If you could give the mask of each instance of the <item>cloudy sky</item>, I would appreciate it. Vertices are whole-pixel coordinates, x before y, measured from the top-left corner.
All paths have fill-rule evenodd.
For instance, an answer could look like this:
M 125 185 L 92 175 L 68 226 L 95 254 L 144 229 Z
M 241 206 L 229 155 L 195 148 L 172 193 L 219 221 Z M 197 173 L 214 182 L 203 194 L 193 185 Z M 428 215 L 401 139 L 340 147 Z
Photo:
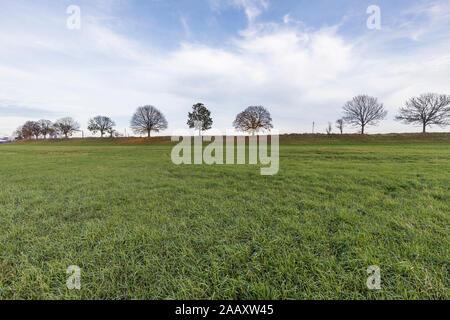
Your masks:
M 110 116 L 117 122 L 119 131 L 124 132 L 136 107 L 150 103 L 163 111 L 169 122 L 168 134 L 174 130 L 186 128 L 186 115 L 194 103 L 203 102 L 212 110 L 215 128 L 222 130 L 230 128 L 236 114 L 249 105 L 265 105 L 272 114 L 275 128 L 282 132 L 310 132 L 314 120 L 318 131 L 324 131 L 328 122 L 340 118 L 343 104 L 357 94 L 364 93 L 378 97 L 389 111 L 388 119 L 379 126 L 368 129 L 369 133 L 421 131 L 393 121 L 396 111 L 407 98 L 427 91 L 450 94 L 450 1 L 390 0 L 329 0 L 325 1 L 293 0 L 65 0 L 0 0 L 0 135 L 8 135 L 25 120 L 54 119 L 71 115 L 85 127 L 89 117 L 101 114 Z M 66 22 L 72 15 L 66 11 L 71 4 L 81 8 L 81 29 L 69 29 Z M 372 5 L 379 6 L 381 14 L 381 29 L 369 29 L 367 8 Z

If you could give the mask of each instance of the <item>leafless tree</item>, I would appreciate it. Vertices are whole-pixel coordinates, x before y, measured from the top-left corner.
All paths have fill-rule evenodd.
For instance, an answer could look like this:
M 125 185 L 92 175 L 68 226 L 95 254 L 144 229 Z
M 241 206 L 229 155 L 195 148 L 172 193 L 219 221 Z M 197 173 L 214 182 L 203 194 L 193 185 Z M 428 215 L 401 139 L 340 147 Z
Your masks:
M 108 117 L 104 116 L 97 116 L 89 120 L 87 129 L 95 134 L 96 132 L 100 132 L 101 136 L 102 137 L 103 137 L 105 133 L 109 133 L 113 128 L 115 126 L 115 122 Z
M 33 121 L 33 123 L 32 132 L 35 137 L 36 140 L 40 138 L 39 137 L 41 133 L 41 127 L 39 122 L 37 122 Z
M 116 130 L 111 131 L 113 132 L 109 132 L 110 136 L 110 137 L 115 138 L 119 138 L 124 136 L 118 131 Z
M 361 134 L 365 134 L 365 127 L 369 125 L 377 125 L 379 121 L 384 119 L 388 113 L 384 108 L 383 104 L 379 103 L 378 102 L 377 98 L 371 97 L 367 95 L 358 95 L 351 100 L 346 103 L 343 108 L 344 112 L 343 120 L 348 123 L 352 125 L 361 127 Z
M 30 139 L 34 136 L 37 140 L 40 134 L 40 127 L 38 123 L 34 121 L 27 121 L 22 127 L 21 129 L 23 137 L 26 139 Z
M 421 94 L 419 97 L 413 97 L 406 102 L 404 107 L 400 108 L 399 113 L 396 117 L 396 120 L 401 121 L 406 124 L 410 124 L 410 123 L 422 125 L 423 133 L 426 133 L 427 126 L 436 125 L 443 127 L 450 124 L 450 95 L 442 95 L 434 93 Z
M 160 132 L 158 131 L 167 129 L 168 125 L 167 121 L 162 113 L 158 109 L 150 105 L 146 105 L 148 106 L 139 107 L 136 111 L 132 118 L 131 123 L 131 127 L 134 132 L 141 134 L 146 133 L 150 138 L 151 134 L 151 131 Z
M 261 130 L 269 130 L 273 128 L 272 121 L 270 114 L 265 107 L 261 106 L 250 106 L 242 112 L 237 115 L 233 123 L 234 128 L 239 131 L 251 133 L 253 135 Z
M 80 127 L 80 126 L 73 118 L 69 117 L 65 117 L 56 121 L 54 124 L 54 128 L 55 128 L 57 132 L 65 136 L 63 137 L 67 138 L 73 134 L 74 132 L 79 131 Z
M 21 126 L 16 129 L 17 130 L 13 133 L 14 139 L 15 140 L 21 140 L 26 139 L 26 138 L 23 133 L 23 126 Z
M 328 127 L 327 125 L 326 131 L 327 135 L 331 135 L 332 133 L 332 123 L 330 122 L 328 122 Z
M 117 137 L 118 132 L 112 127 L 110 127 L 106 132 L 109 134 L 110 138 Z
M 32 121 L 27 121 L 27 122 L 18 128 L 16 133 L 19 137 L 19 133 L 20 131 L 20 136 L 24 139 L 31 139 L 33 135 L 32 130 Z
M 58 137 L 58 132 L 54 126 L 50 129 L 49 134 L 49 139 L 57 139 Z
M 31 137 L 31 133 L 30 131 L 28 136 L 27 133 L 28 133 L 25 129 L 24 125 L 20 125 L 16 130 L 13 135 L 14 135 L 16 140 L 30 139 Z
M 339 130 L 340 134 L 343 134 L 344 126 L 344 120 L 342 119 L 338 119 L 336 122 L 336 128 Z
M 42 136 L 46 139 L 47 135 L 50 135 L 54 129 L 53 130 L 53 125 L 51 121 L 49 120 L 42 119 L 38 121 L 38 123 L 40 127 L 40 132 Z

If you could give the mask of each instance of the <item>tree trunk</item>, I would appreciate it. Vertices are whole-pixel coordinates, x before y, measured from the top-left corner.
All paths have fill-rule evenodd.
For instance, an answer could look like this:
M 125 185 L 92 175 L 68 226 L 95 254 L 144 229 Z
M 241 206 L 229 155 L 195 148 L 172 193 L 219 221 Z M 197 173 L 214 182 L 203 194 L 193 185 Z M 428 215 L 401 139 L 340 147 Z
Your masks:
M 101 138 L 103 138 L 104 134 L 105 133 L 101 132 Z
M 363 125 L 362 124 L 361 133 L 363 136 L 364 134 L 364 130 L 365 126 Z
M 148 138 L 152 137 L 151 136 L 151 130 L 148 130 Z
M 426 125 L 427 124 L 423 123 L 423 133 L 426 133 Z

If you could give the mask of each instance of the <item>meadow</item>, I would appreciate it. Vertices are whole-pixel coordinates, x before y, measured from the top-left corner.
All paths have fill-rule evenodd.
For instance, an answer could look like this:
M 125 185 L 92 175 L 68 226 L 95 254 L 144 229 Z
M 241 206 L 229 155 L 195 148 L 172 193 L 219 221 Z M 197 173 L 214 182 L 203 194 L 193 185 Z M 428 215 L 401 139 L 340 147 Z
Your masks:
M 450 134 L 406 135 L 282 136 L 280 148 L 280 170 L 276 176 L 260 176 L 259 165 L 173 165 L 170 156 L 172 144 L 163 138 L 141 139 L 77 139 L 20 143 L 0 145 L 0 299 L 449 299 L 450 276 Z M 381 268 L 381 290 L 370 290 L 366 287 L 367 269 L 371 264 Z M 81 290 L 68 290 L 66 268 L 74 264 L 81 268 Z

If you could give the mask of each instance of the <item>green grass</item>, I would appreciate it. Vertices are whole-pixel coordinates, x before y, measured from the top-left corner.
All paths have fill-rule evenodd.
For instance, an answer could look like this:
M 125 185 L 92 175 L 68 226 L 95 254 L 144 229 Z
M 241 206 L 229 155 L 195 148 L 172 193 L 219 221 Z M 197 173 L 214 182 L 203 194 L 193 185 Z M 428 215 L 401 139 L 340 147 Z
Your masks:
M 450 276 L 450 134 L 425 135 L 345 136 L 341 137 L 283 136 L 280 151 L 280 172 L 274 176 L 261 176 L 258 165 L 173 166 L 170 157 L 171 145 L 162 139 L 155 142 L 99 139 L 25 143 L 0 145 L 0 299 L 448 299 Z M 381 268 L 381 291 L 371 291 L 366 288 L 366 268 L 374 264 Z M 81 290 L 67 290 L 66 285 L 68 265 L 79 265 L 82 269 Z

